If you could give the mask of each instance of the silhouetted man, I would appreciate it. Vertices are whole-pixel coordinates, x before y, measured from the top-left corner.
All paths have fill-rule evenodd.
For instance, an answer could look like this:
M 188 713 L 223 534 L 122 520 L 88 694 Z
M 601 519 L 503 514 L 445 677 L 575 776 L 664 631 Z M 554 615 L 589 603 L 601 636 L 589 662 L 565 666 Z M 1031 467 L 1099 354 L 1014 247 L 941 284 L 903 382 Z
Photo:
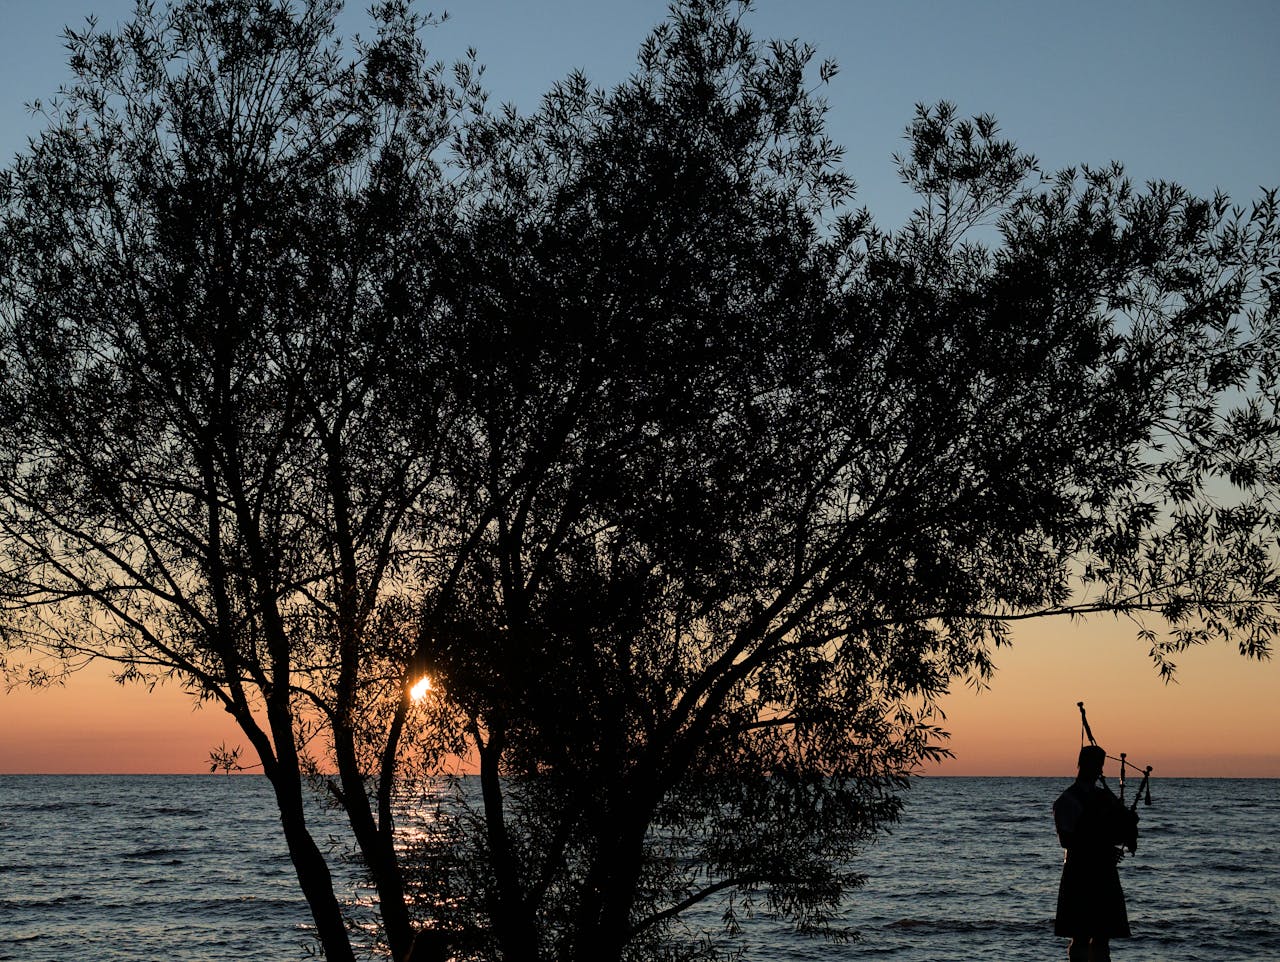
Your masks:
M 1131 935 L 1117 867 L 1124 846 L 1135 852 L 1137 841 L 1137 819 L 1104 784 L 1100 784 L 1106 757 L 1104 749 L 1091 744 L 1080 750 L 1078 774 L 1074 783 L 1054 802 L 1053 811 L 1059 840 L 1066 852 L 1057 905 L 1055 934 L 1072 938 L 1068 951 L 1070 962 L 1109 962 L 1109 940 L 1115 938 L 1127 938 Z

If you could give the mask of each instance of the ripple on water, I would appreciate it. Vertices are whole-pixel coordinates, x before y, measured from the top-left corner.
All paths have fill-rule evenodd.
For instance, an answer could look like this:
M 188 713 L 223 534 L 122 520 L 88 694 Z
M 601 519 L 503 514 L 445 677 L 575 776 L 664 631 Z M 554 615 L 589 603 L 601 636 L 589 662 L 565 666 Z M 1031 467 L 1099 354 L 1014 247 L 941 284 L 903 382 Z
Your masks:
M 120 962 L 162 958 L 174 962 L 242 962 L 247 959 L 302 960 L 310 938 L 310 916 L 296 889 L 268 786 L 260 777 L 5 777 L 0 785 L 0 961 L 53 962 L 73 958 Z M 1050 929 L 1061 859 L 1048 811 L 1064 780 L 935 778 L 915 783 L 902 824 L 858 860 L 869 881 L 850 898 L 841 922 L 864 937 L 852 948 L 809 941 L 764 917 L 743 920 L 745 959 L 763 962 L 883 958 L 895 962 L 943 962 L 975 956 L 1013 959 L 1058 958 L 1066 953 Z M 1121 865 L 1136 937 L 1123 947 L 1126 962 L 1204 959 L 1233 962 L 1280 959 L 1280 869 L 1273 826 L 1280 815 L 1280 781 L 1163 780 L 1153 808 L 1141 810 L 1143 841 L 1138 854 Z M 691 920 L 715 925 L 723 908 L 710 904 Z

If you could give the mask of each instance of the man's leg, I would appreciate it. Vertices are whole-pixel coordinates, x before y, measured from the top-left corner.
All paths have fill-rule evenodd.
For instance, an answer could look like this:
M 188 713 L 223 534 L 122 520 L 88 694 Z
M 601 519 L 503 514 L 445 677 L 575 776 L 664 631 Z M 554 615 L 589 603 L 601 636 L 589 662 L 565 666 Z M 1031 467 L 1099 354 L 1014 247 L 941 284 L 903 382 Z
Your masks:
M 1109 938 L 1094 938 L 1089 941 L 1088 962 L 1110 962 L 1111 958 L 1109 950 Z
M 1087 937 L 1076 937 L 1071 940 L 1068 949 L 1068 956 L 1069 962 L 1090 962 L 1091 954 L 1089 947 L 1090 939 Z

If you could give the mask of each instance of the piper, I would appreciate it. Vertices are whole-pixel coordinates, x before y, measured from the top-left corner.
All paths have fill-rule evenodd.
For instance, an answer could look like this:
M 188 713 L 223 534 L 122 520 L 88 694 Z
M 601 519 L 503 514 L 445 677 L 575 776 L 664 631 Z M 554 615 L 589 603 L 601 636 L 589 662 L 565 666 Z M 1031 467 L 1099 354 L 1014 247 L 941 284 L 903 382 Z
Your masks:
M 1110 962 L 1110 939 L 1131 937 L 1124 896 L 1117 868 L 1125 850 L 1136 853 L 1138 834 L 1137 802 L 1144 792 L 1150 805 L 1148 765 L 1131 809 L 1106 786 L 1104 770 L 1108 756 L 1094 739 L 1081 701 L 1082 738 L 1076 780 L 1054 801 L 1053 810 L 1056 830 L 1065 855 L 1055 920 L 1055 934 L 1071 938 L 1068 950 L 1069 962 Z M 1128 757 L 1120 755 L 1122 794 Z

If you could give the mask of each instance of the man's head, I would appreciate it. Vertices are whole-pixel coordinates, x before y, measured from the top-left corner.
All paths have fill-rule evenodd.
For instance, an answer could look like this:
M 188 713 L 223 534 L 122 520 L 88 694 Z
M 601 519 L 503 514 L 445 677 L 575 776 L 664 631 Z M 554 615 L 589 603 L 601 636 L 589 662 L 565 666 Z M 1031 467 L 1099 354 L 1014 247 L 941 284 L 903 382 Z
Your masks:
M 1086 775 L 1101 776 L 1105 764 L 1106 756 L 1105 750 L 1099 746 L 1093 744 L 1082 747 L 1078 760 L 1079 771 L 1082 776 Z

